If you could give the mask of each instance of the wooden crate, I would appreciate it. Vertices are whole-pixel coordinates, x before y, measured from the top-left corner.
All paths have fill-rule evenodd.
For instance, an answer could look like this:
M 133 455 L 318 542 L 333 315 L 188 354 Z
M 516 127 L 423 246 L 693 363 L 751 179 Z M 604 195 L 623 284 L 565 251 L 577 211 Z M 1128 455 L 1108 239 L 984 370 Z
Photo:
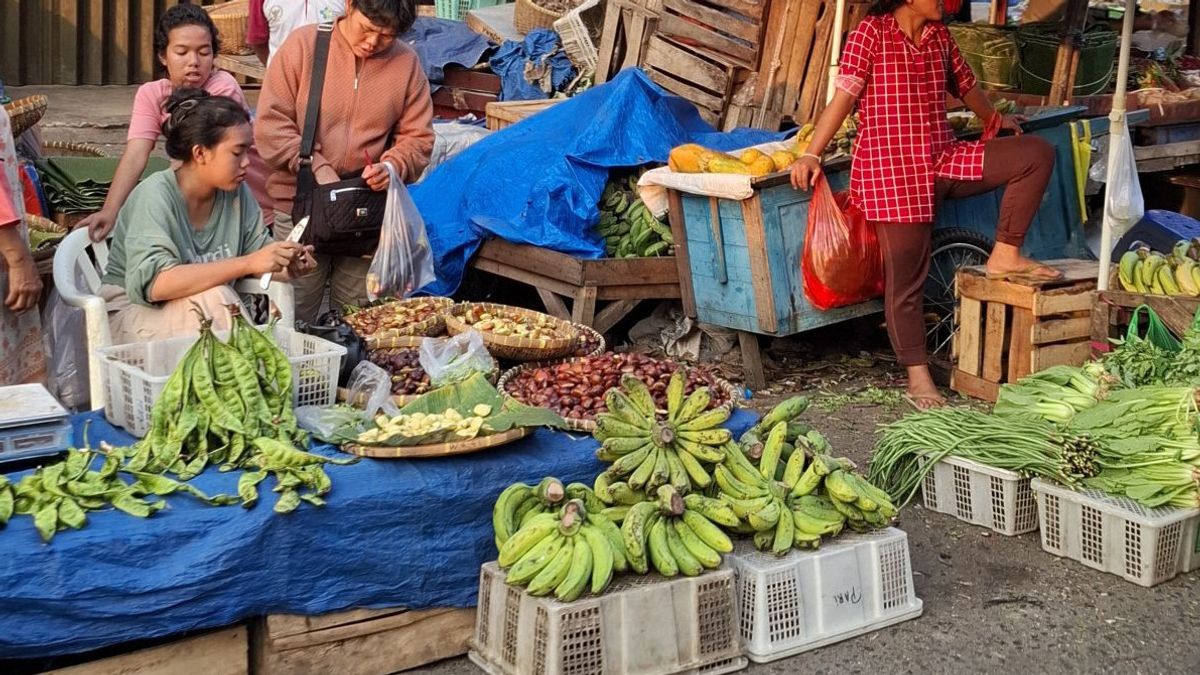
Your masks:
M 526 118 L 534 115 L 549 107 L 566 99 L 556 98 L 542 100 L 494 102 L 486 104 L 486 121 L 488 129 L 494 131 L 510 126 Z
M 751 70 L 758 68 L 763 27 L 768 5 L 767 0 L 662 0 L 662 10 L 659 16 L 657 31 L 659 35 L 671 37 L 679 42 L 724 55 L 730 63 Z
M 607 0 L 598 53 L 598 62 L 595 75 L 597 84 L 606 82 L 623 69 L 641 65 L 649 40 L 657 28 L 658 15 L 661 10 L 661 0 Z
M 447 119 L 454 119 L 469 113 L 481 118 L 485 117 L 487 105 L 498 100 L 501 86 L 499 77 L 489 72 L 449 66 L 444 71 L 443 85 L 432 96 L 435 116 Z
M 702 47 L 686 45 L 671 38 L 656 34 L 650 39 L 643 61 L 643 67 L 649 78 L 665 89 L 695 104 L 702 118 L 716 127 L 720 127 L 738 81 L 739 71 L 748 75 L 724 55 Z
M 207 675 L 249 675 L 248 628 L 240 625 L 229 628 L 182 639 L 160 645 L 67 667 L 46 671 L 44 675 L 193 675 L 200 673 Z
M 1094 357 L 1109 352 L 1112 346 L 1110 339 L 1124 337 L 1134 309 L 1144 304 L 1149 306 L 1175 335 L 1182 336 L 1191 324 L 1200 306 L 1200 298 L 1133 293 L 1120 290 L 1110 290 L 1096 292 L 1092 312 L 1091 346 Z
M 1047 262 L 1064 272 L 1063 278 L 1053 282 L 1015 282 L 987 279 L 983 266 L 964 268 L 956 275 L 956 293 L 959 303 L 956 312 L 956 330 L 952 348 L 955 364 L 951 377 L 951 388 L 960 394 L 991 401 L 996 399 L 1001 384 L 1016 381 L 1027 375 L 1055 365 L 1079 365 L 1089 358 L 1093 299 L 1096 283 L 1097 262 L 1068 259 Z
M 639 258 L 609 258 L 585 260 L 539 247 L 492 239 L 484 242 L 472 264 L 477 269 L 534 286 L 550 315 L 591 327 L 601 333 L 609 330 L 643 300 L 671 300 L 681 298 L 680 280 L 675 259 L 671 257 Z M 597 312 L 597 302 L 608 302 L 605 306 Z M 565 300 L 571 300 L 572 306 L 568 310 Z
M 255 675 L 380 675 L 414 668 L 440 660 L 464 654 L 474 626 L 475 610 L 439 608 L 415 611 L 398 609 L 370 610 L 360 609 L 312 617 L 293 615 L 271 615 L 255 623 L 251 644 L 251 658 Z

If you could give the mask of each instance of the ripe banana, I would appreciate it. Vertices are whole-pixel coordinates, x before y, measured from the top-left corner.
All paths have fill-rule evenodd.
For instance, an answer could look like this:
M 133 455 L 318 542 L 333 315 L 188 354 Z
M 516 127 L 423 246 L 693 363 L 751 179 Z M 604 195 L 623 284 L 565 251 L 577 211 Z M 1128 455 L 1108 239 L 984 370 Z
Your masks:
M 739 523 L 739 519 L 730 506 L 720 500 L 693 493 L 685 496 L 684 501 L 685 506 L 688 511 L 693 511 L 716 524 L 728 527 L 736 527 Z M 711 546 L 712 542 L 705 539 Z M 688 517 L 685 512 L 684 518 Z
M 678 370 L 672 374 L 666 391 L 667 405 L 667 418 L 669 422 L 673 423 L 677 422 L 680 409 L 684 400 L 684 396 L 686 385 L 686 377 Z
M 680 406 L 678 413 L 674 420 L 677 425 L 686 423 L 702 413 L 708 408 L 711 401 L 711 395 L 707 387 L 699 387 L 686 397 Z

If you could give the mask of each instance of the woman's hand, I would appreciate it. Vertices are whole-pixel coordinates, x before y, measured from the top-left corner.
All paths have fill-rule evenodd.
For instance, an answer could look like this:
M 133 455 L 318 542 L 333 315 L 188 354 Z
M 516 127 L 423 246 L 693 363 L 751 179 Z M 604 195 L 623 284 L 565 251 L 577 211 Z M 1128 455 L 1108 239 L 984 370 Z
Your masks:
M 311 250 L 311 247 L 306 247 L 294 242 L 284 241 L 269 243 L 261 249 L 247 256 L 249 265 L 249 275 L 259 276 L 269 273 L 279 273 L 289 269 L 306 250 Z
M 362 177 L 369 187 L 374 191 L 381 191 L 389 188 L 390 176 L 386 167 L 381 163 L 368 164 L 363 170 Z
M 9 261 L 8 293 L 5 299 L 5 304 L 15 315 L 36 307 L 42 291 L 43 286 L 32 257 L 25 256 L 18 262 Z
M 1010 130 L 1016 135 L 1020 135 L 1024 132 L 1020 125 L 1028 119 L 1025 115 L 1013 114 L 1015 115 L 1001 115 L 1001 122 L 1000 126 L 1002 130 L 1005 129 Z
M 116 219 L 115 214 L 111 214 L 106 211 L 102 210 L 88 216 L 80 221 L 76 227 L 81 228 L 86 228 L 89 233 L 89 238 L 94 242 L 104 241 L 114 228 Z
M 812 155 L 803 155 L 794 162 L 791 168 L 791 183 L 794 189 L 801 190 L 810 190 L 815 184 L 816 178 L 822 173 L 821 164 L 818 158 Z
M 286 270 L 286 275 L 288 279 L 295 279 L 305 275 L 313 271 L 317 266 L 314 247 L 310 245 L 305 245 L 297 256 L 296 255 Z

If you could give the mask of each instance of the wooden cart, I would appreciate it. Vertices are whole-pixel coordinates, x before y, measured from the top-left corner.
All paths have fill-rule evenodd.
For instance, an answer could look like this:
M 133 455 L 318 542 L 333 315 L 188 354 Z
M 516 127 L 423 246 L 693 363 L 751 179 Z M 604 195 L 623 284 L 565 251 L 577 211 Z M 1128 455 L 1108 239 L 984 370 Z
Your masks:
M 494 239 L 484 242 L 472 264 L 477 269 L 533 286 L 537 291 L 549 314 L 589 326 L 602 333 L 610 329 L 643 300 L 668 300 L 681 298 L 677 261 L 672 257 L 615 259 L 611 258 L 586 260 L 543 248 Z M 597 302 L 608 303 L 597 311 Z M 565 301 L 573 303 L 569 309 Z

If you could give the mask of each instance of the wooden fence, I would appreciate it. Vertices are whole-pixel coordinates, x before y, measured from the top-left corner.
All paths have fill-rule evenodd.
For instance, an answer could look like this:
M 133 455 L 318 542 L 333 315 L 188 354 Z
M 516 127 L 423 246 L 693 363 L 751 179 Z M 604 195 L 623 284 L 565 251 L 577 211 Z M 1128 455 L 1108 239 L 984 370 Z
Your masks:
M 167 6 L 176 4 L 176 0 L 0 0 L 0 78 L 8 85 L 59 84 L 129 84 L 147 81 L 155 76 L 155 56 L 152 48 L 154 24 Z M 199 0 L 197 4 L 215 4 L 214 0 Z

